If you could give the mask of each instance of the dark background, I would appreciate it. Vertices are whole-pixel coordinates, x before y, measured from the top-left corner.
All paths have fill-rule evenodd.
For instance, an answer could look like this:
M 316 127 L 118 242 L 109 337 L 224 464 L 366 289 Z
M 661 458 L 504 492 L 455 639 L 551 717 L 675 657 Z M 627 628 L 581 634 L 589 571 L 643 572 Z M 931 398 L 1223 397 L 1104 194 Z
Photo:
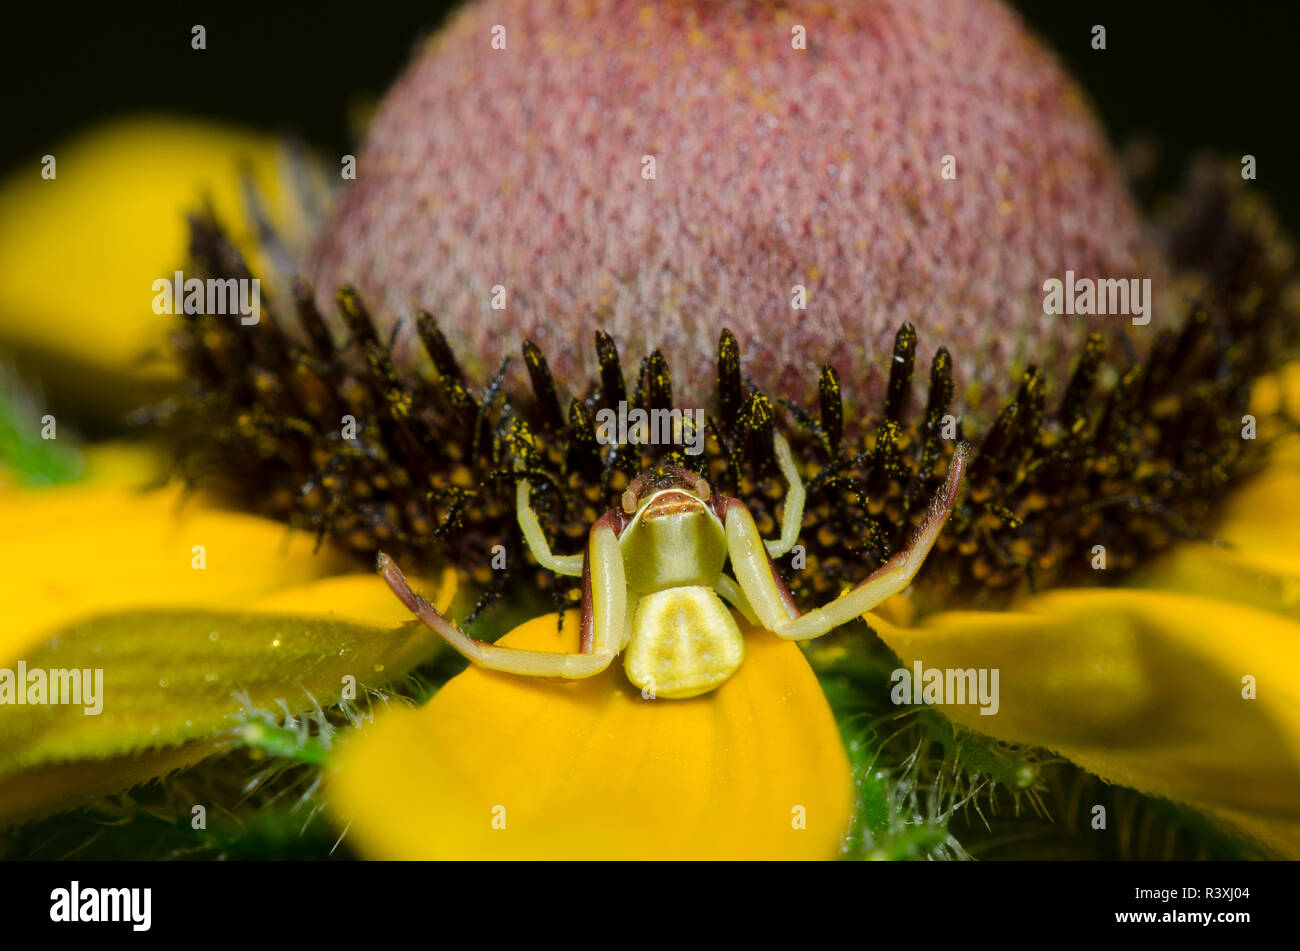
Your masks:
M 417 38 L 436 28 L 453 3 L 395 4 L 350 0 L 317 4 L 309 9 L 263 4 L 141 4 L 81 9 L 48 3 L 20 4 L 5 13 L 4 54 L 0 56 L 0 101 L 5 129 L 0 172 L 37 160 L 70 133 L 103 118 L 131 112 L 158 111 L 221 119 L 292 134 L 335 154 L 356 150 L 350 122 L 356 105 L 377 99 L 406 63 Z M 1295 156 L 1300 54 L 1296 47 L 1300 15 L 1293 0 L 1154 2 L 1099 0 L 1019 0 L 1013 5 L 1055 50 L 1096 103 L 1113 142 L 1122 144 L 1143 135 L 1161 148 L 1157 183 L 1173 187 L 1192 152 L 1205 147 L 1227 156 L 1256 155 L 1259 187 L 1272 199 L 1293 234 L 1300 232 L 1300 193 Z M 190 49 L 190 27 L 197 22 L 207 26 L 208 49 L 200 54 Z M 1107 51 L 1091 50 L 1091 26 L 1107 26 Z

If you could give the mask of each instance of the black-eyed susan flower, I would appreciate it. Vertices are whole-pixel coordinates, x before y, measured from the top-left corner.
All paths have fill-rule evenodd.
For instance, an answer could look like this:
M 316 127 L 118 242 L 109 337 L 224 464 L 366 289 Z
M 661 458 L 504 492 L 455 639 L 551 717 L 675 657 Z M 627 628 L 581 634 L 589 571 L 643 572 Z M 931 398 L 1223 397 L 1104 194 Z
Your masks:
M 371 561 L 381 551 L 428 578 L 452 568 L 480 601 L 449 610 L 446 591 L 431 612 L 401 583 L 389 604 L 446 616 L 499 648 L 592 658 L 582 627 L 592 575 L 574 571 L 592 529 L 667 465 L 745 506 L 761 539 L 777 540 L 790 511 L 785 445 L 806 495 L 803 517 L 774 562 L 795 613 L 829 602 L 904 552 L 972 443 L 964 489 L 909 590 L 804 653 L 752 610 L 708 621 L 710 636 L 733 624 L 745 654 L 712 689 L 676 699 L 613 665 L 571 684 L 470 667 L 419 706 L 356 722 L 323 753 L 328 810 L 361 854 L 400 857 L 902 857 L 994 854 L 1010 823 L 1064 855 L 1295 852 L 1294 573 L 1284 533 L 1272 538 L 1260 506 L 1291 527 L 1288 377 L 1270 377 L 1296 339 L 1291 253 L 1261 208 L 1219 176 L 1202 175 L 1158 228 L 1143 224 L 1078 93 L 1011 15 L 993 4 L 671 5 L 473 4 L 422 50 L 379 111 L 362 152 L 292 291 L 270 296 L 255 327 L 216 312 L 178 320 L 181 386 L 149 413 L 181 478 L 268 525 L 287 523 L 328 543 L 336 563 L 293 551 L 283 562 L 323 576 Z M 278 663 L 260 613 L 247 642 L 262 709 L 307 693 L 326 708 L 358 662 L 400 676 L 432 654 L 434 639 L 422 625 L 341 635 L 305 610 L 282 628 L 300 635 L 292 664 Z M 158 742 L 92 736 L 79 722 L 40 762 L 88 777 L 120 758 L 136 769 L 95 787 L 121 786 L 191 760 L 150 762 L 248 721 L 191 682 L 176 701 L 138 682 Z M 149 634 L 164 658 L 142 649 L 141 619 L 61 635 L 58 649 L 132 648 L 127 674 L 165 675 L 199 612 L 192 605 Z M 251 280 L 267 266 L 240 249 L 218 211 L 192 217 L 190 268 L 199 280 Z M 686 411 L 707 408 L 698 455 L 673 438 L 608 442 L 597 423 L 602 413 Z M 1042 295 L 1052 279 L 1125 282 L 1133 312 L 1090 319 L 1052 314 Z M 927 694 L 926 670 L 998 676 L 966 681 L 982 705 Z M 381 583 L 318 581 L 312 604 L 329 611 L 337 585 Z M 331 636 L 351 655 L 326 663 Z

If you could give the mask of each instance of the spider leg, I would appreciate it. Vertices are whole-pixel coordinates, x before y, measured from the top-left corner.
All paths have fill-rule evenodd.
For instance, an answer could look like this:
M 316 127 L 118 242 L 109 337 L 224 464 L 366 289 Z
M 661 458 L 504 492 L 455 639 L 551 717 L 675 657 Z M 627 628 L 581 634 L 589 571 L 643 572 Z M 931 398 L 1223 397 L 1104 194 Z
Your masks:
M 520 675 L 577 679 L 593 676 L 607 668 L 617 653 L 627 644 L 627 596 L 622 559 L 614 526 L 617 515 L 610 513 L 598 520 L 591 532 L 583 575 L 583 597 L 580 653 L 560 653 L 504 647 L 470 638 L 413 590 L 395 562 L 383 552 L 378 555 L 377 569 L 388 585 L 407 608 L 467 659 L 482 667 Z
M 737 582 L 725 574 L 721 574 L 715 590 L 724 600 L 741 613 L 749 623 L 756 625 L 760 622 L 749 600 Z
M 555 555 L 550 548 L 537 515 L 531 506 L 531 492 L 529 483 L 526 475 L 520 474 L 516 487 L 516 510 L 517 520 L 529 548 L 539 563 L 545 568 L 557 574 L 575 577 L 582 575 L 584 560 L 584 556 L 580 554 L 570 555 Z
M 774 449 L 779 468 L 787 484 L 787 491 L 782 516 L 781 535 L 779 539 L 766 541 L 765 546 L 771 558 L 778 558 L 794 548 L 801 528 L 805 502 L 805 488 L 795 466 L 789 444 L 780 433 L 773 433 Z
M 717 513 L 723 521 L 727 539 L 728 553 L 739 590 L 748 601 L 753 614 L 765 629 L 776 632 L 800 616 L 800 612 L 776 568 L 747 506 L 741 500 L 721 495 L 715 504 Z M 720 594 L 726 597 L 725 584 L 720 582 L 718 588 Z
M 632 614 L 636 604 L 629 594 L 618 537 L 623 521 L 617 510 L 611 510 L 595 522 L 589 533 L 589 539 L 582 570 L 582 607 L 580 648 L 583 653 L 608 654 L 612 657 L 625 648 L 630 638 Z
M 952 458 L 945 484 L 933 501 L 910 546 L 896 555 L 853 589 L 830 603 L 802 615 L 775 568 L 746 506 L 739 500 L 729 497 L 722 502 L 730 558 L 739 586 L 748 597 L 755 613 L 764 627 L 787 639 L 800 640 L 817 637 L 857 617 L 908 586 L 929 554 L 955 504 L 968 459 L 968 448 L 962 443 Z

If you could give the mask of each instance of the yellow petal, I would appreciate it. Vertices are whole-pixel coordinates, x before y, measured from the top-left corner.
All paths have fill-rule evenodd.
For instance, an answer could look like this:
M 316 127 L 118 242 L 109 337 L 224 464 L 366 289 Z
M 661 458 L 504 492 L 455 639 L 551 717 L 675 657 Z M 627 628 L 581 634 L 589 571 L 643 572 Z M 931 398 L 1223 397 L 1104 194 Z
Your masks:
M 1300 622 L 1300 563 L 1293 554 L 1278 552 L 1275 557 L 1268 556 L 1264 548 L 1236 551 L 1203 544 L 1187 544 L 1179 547 L 1153 564 L 1152 568 L 1136 576 L 1133 583 L 1135 587 L 1175 591 L 1234 602 L 1287 617 Z
M 348 622 L 370 627 L 389 628 L 413 623 L 410 613 L 394 595 L 391 589 L 374 572 L 321 579 L 259 599 L 251 605 L 251 610 L 262 615 L 313 616 Z M 435 590 L 432 601 L 440 611 L 448 610 L 457 588 L 457 574 L 449 568 L 442 572 L 440 583 L 436 585 L 417 585 L 423 590 Z
M 331 783 L 330 808 L 365 854 L 386 858 L 834 858 L 851 816 L 851 773 L 832 715 L 816 680 L 798 648 L 741 622 L 748 653 L 738 672 L 717 691 L 689 700 L 645 699 L 625 678 L 619 661 L 601 676 L 573 683 L 544 682 L 471 667 L 449 682 L 423 709 L 389 711 L 345 747 Z M 498 642 L 507 646 L 554 651 L 577 649 L 577 615 L 569 612 L 562 635 L 552 614 L 520 626 Z
M 357 570 L 355 563 L 328 549 L 314 555 L 315 537 L 262 518 L 210 508 L 197 496 L 186 498 L 179 486 L 145 492 L 110 485 L 76 484 L 39 490 L 0 490 L 0 597 L 6 606 L 5 624 L 0 629 L 0 663 L 18 657 L 58 629 L 78 620 L 112 611 L 150 607 L 188 607 L 231 608 L 326 575 Z
M 1252 393 L 1251 412 L 1258 418 L 1260 438 L 1273 438 L 1266 470 L 1232 492 L 1213 531 L 1215 543 L 1182 544 L 1134 576 L 1131 586 L 1176 591 L 1233 601 L 1300 620 L 1300 438 L 1289 430 L 1285 418 L 1300 418 L 1300 362 L 1295 362 L 1258 381 Z
M 166 468 L 166 452 L 162 447 L 149 443 L 112 441 L 90 444 L 80 450 L 84 465 L 80 481 L 87 484 L 112 485 L 129 488 L 161 484 Z M 7 487 L 0 471 L 0 488 Z
M 1261 431 L 1260 436 L 1273 436 L 1285 430 L 1282 418 L 1288 416 L 1292 419 L 1300 417 L 1300 361 L 1292 361 L 1277 371 L 1257 381 L 1251 393 L 1250 412 L 1263 422 L 1268 422 L 1271 426 Z
M 322 578 L 328 572 L 355 568 L 354 562 L 328 550 L 314 556 L 315 538 L 263 519 L 207 508 L 199 496 L 184 498 L 177 487 L 140 493 L 114 485 L 108 473 L 139 475 L 147 458 L 128 454 L 100 456 L 90 468 L 98 481 L 41 490 L 0 489 L 0 509 L 5 510 L 0 548 L 0 594 L 10 608 L 0 635 L 0 680 L 9 675 L 12 689 L 20 661 L 27 670 L 102 670 L 102 711 L 88 715 L 83 704 L 6 704 L 0 707 L 0 825 L 76 804 L 201 759 L 232 738 L 230 731 L 246 708 L 297 713 L 336 703 L 350 674 L 363 701 L 365 687 L 392 682 L 440 649 L 437 638 L 415 623 L 382 581 L 371 572 Z M 455 590 L 455 574 L 447 571 L 435 600 L 446 611 Z M 203 545 L 206 567 L 196 570 L 193 545 Z
M 1272 457 L 1268 469 L 1232 494 L 1219 524 L 1213 530 L 1219 544 L 1182 544 L 1133 579 L 1133 586 L 1179 591 L 1235 601 L 1300 620 L 1300 453 L 1295 442 L 1281 446 Z
M 128 378 L 146 382 L 168 379 L 174 371 L 164 362 L 142 363 L 143 358 L 158 353 L 175 320 L 152 312 L 153 280 L 170 277 L 184 263 L 189 245 L 185 213 L 202 208 L 208 198 L 221 221 L 234 229 L 236 242 L 247 246 L 251 227 L 242 216 L 239 191 L 241 173 L 247 170 L 282 219 L 287 213 L 276 183 L 277 149 L 272 139 L 233 129 L 182 120 L 141 118 L 113 122 L 51 148 L 57 177 L 45 180 L 37 156 L 0 186 L 0 349 L 16 353 L 26 370 L 42 369 L 47 389 L 57 380 L 61 393 L 72 393 L 90 410 L 130 409 L 142 390 L 121 384 Z
M 1058 591 L 1030 600 L 1016 613 L 953 612 L 936 615 L 914 628 L 897 627 L 872 614 L 866 618 L 909 669 L 918 659 L 925 668 L 986 668 L 999 670 L 1000 705 L 996 715 L 980 715 L 978 705 L 946 705 L 942 711 L 963 726 L 1004 740 L 1046 747 L 1108 780 L 1220 814 L 1243 813 L 1267 821 L 1292 823 L 1300 820 L 1300 623 L 1243 605 L 1174 593 L 1110 589 Z M 1257 700 L 1243 698 L 1243 677 L 1254 677 Z

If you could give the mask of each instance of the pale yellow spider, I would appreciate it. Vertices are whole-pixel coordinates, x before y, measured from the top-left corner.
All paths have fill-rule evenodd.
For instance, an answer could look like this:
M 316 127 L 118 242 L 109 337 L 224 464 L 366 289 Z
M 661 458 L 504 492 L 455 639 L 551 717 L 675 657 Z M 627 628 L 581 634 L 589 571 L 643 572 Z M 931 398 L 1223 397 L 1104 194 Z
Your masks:
M 529 481 L 522 476 L 517 485 L 517 518 L 531 551 L 542 566 L 558 574 L 582 577 L 580 653 L 557 653 L 504 647 L 472 639 L 413 591 L 395 562 L 381 552 L 377 569 L 405 606 L 467 658 L 482 667 L 522 675 L 576 679 L 597 675 L 625 650 L 625 674 L 647 697 L 688 698 L 716 689 L 738 669 L 744 657 L 744 643 L 736 621 L 721 599 L 725 599 L 750 622 L 792 641 L 815 638 L 859 616 L 908 585 L 928 555 L 956 501 L 969 451 L 963 443 L 954 453 L 945 481 L 911 543 L 857 586 L 826 605 L 804 614 L 799 611 L 772 561 L 794 547 L 802 521 L 805 492 L 785 439 L 775 434 L 776 459 L 788 486 L 779 540 L 763 540 L 746 505 L 737 498 L 712 493 L 704 478 L 682 469 L 670 468 L 664 477 L 642 472 L 623 493 L 621 509 L 611 509 L 592 526 L 585 554 L 553 555 L 530 503 Z M 734 579 L 722 571 L 729 556 Z

